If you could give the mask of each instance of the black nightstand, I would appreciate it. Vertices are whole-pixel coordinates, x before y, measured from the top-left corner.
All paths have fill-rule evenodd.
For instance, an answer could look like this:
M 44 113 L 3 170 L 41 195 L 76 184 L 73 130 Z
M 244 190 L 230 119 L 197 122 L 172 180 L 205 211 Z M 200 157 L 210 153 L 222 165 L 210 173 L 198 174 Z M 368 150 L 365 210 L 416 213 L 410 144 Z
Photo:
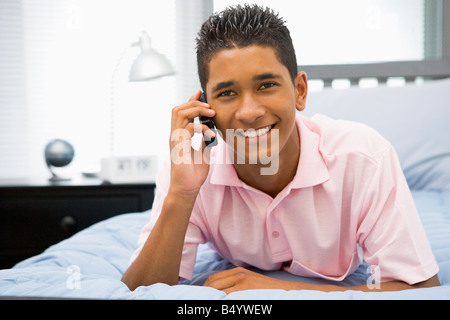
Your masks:
M 79 180 L 54 183 L 45 181 L 15 180 L 0 180 L 0 269 L 9 268 L 19 261 L 39 253 L 50 246 L 97 222 L 122 213 L 141 212 L 151 208 L 154 196 L 155 184 L 109 184 L 96 179 L 83 179 Z

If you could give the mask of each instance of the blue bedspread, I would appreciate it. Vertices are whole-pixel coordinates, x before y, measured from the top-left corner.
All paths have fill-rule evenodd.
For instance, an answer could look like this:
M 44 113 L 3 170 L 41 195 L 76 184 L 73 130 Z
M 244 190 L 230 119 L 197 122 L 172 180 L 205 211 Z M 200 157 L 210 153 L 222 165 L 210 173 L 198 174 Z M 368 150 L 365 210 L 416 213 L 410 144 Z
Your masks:
M 450 299 L 450 192 L 415 191 L 413 195 L 432 248 L 440 268 L 438 276 L 441 282 L 441 287 L 380 293 L 352 291 L 326 293 L 317 291 L 303 290 L 286 291 L 282 290 L 246 290 L 227 295 L 220 291 L 200 285 L 210 273 L 234 267 L 230 263 L 222 259 L 204 244 L 199 247 L 193 282 L 184 282 L 175 286 L 160 284 L 137 288 L 133 293 L 120 281 L 122 274 L 126 270 L 130 256 L 136 248 L 137 238 L 142 227 L 147 221 L 151 212 L 123 214 L 101 222 L 78 233 L 72 237 L 49 248 L 43 253 L 23 261 L 11 269 L 0 270 L 0 296 L 45 297 L 112 299 L 285 299 Z M 346 286 L 366 283 L 368 278 L 367 265 L 362 264 L 354 273 L 338 284 Z M 320 283 L 326 283 L 326 280 L 297 277 L 282 271 L 261 272 L 270 276 L 279 278 Z

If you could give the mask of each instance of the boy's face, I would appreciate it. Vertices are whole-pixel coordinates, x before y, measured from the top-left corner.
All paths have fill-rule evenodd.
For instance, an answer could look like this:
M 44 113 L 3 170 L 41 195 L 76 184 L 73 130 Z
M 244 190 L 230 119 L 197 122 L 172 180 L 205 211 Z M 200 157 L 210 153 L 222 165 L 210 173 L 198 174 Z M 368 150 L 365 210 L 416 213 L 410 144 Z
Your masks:
M 271 157 L 291 153 L 300 147 L 295 122 L 295 110 L 304 110 L 307 91 L 306 75 L 300 72 L 293 83 L 287 68 L 277 59 L 274 49 L 255 45 L 246 47 L 221 50 L 213 56 L 209 64 L 209 70 L 208 81 L 206 85 L 206 94 L 208 98 L 208 102 L 216 112 L 214 119 L 217 128 L 223 135 L 227 142 L 233 149 L 238 160 L 244 158 L 250 164 L 258 158 L 258 154 Z M 233 139 L 228 138 L 227 129 L 231 129 L 235 132 Z M 245 143 L 245 151 L 240 146 Z M 279 154 L 271 154 L 271 152 L 279 152 Z M 273 148 L 275 143 L 278 148 Z

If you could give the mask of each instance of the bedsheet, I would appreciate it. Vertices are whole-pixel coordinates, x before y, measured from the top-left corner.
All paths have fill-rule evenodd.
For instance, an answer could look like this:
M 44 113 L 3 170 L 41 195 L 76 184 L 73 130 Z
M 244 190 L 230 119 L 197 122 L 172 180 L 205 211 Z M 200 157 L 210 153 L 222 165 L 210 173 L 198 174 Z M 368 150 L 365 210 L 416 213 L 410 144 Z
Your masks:
M 413 191 L 413 196 L 432 248 L 440 268 L 438 275 L 441 283 L 440 287 L 392 292 L 363 292 L 350 290 L 342 292 L 327 293 L 309 290 L 293 290 L 289 291 L 269 289 L 259 290 L 244 290 L 227 295 L 221 291 L 201 286 L 209 274 L 234 267 L 231 263 L 221 258 L 205 244 L 199 246 L 193 280 L 181 282 L 174 286 L 159 284 L 140 287 L 131 292 L 120 280 L 128 265 L 129 258 L 137 246 L 137 238 L 142 227 L 147 221 L 151 212 L 123 214 L 98 223 L 51 247 L 42 253 L 19 263 L 11 269 L 0 270 L 0 297 L 38 297 L 100 299 L 221 299 L 404 299 L 450 299 L 450 191 Z M 337 284 L 344 286 L 371 283 L 367 265 L 363 263 L 353 274 Z M 328 284 L 327 280 L 298 277 L 282 271 L 269 271 L 254 270 L 276 278 Z

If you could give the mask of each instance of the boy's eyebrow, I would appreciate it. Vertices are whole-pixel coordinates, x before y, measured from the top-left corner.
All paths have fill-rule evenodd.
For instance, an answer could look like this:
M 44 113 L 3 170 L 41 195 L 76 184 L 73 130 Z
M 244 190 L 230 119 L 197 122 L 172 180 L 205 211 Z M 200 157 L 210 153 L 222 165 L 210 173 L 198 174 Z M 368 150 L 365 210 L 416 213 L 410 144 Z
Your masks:
M 262 73 L 264 74 L 257 75 L 254 77 L 253 78 L 254 81 L 258 81 L 270 79 L 276 79 L 281 78 L 281 76 L 276 74 L 270 73 Z M 219 83 L 213 88 L 213 92 L 216 92 L 221 90 L 225 88 L 233 86 L 236 83 L 233 81 L 225 81 Z
M 270 79 L 274 79 L 281 78 L 281 77 L 282 76 L 271 73 L 265 73 L 258 75 L 253 78 L 254 81 L 258 81 Z
M 232 81 L 224 81 L 219 83 L 213 88 L 213 92 L 220 91 L 220 90 L 234 85 L 234 82 Z

